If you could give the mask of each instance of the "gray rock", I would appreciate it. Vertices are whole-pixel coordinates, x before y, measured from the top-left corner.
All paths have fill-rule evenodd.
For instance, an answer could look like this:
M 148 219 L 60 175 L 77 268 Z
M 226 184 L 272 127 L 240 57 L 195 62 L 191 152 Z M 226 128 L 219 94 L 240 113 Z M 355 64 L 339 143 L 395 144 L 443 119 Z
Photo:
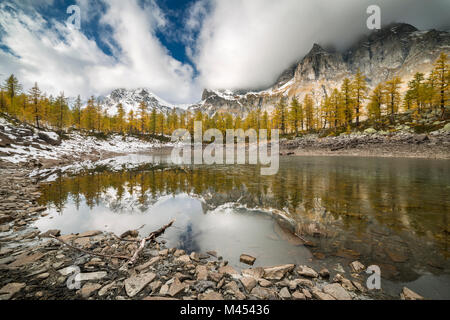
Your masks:
M 157 276 L 153 273 L 149 272 L 150 273 L 145 273 L 133 276 L 129 278 L 124 281 L 125 287 L 126 292 L 129 297 L 133 297 L 143 289 L 146 285 L 152 281 Z

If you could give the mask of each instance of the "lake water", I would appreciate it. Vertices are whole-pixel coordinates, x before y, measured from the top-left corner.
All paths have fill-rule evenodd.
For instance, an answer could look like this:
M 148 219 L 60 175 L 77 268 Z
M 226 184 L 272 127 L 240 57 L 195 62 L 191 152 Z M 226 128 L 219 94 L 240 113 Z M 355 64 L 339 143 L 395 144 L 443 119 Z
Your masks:
M 250 165 L 178 167 L 168 164 L 164 157 L 137 156 L 141 164 L 148 162 L 156 163 L 154 167 L 143 165 L 139 168 L 117 172 L 104 171 L 59 178 L 43 187 L 40 202 L 50 208 L 50 214 L 35 223 L 40 230 L 60 229 L 62 233 L 74 233 L 97 229 L 114 232 L 118 235 L 127 230 L 140 228 L 140 233 L 144 236 L 175 218 L 176 222 L 162 237 L 169 246 L 200 252 L 215 250 L 237 268 L 248 267 L 239 262 L 240 253 L 246 253 L 256 257 L 255 267 L 286 263 L 305 264 L 318 268 L 326 267 L 334 274 L 343 268 L 350 278 L 349 263 L 357 259 L 366 265 L 378 265 L 381 269 L 383 292 L 397 296 L 403 284 L 428 298 L 450 299 L 449 233 L 450 195 L 450 161 L 444 160 L 338 157 L 280 157 L 280 171 L 275 176 L 261 176 L 259 167 Z

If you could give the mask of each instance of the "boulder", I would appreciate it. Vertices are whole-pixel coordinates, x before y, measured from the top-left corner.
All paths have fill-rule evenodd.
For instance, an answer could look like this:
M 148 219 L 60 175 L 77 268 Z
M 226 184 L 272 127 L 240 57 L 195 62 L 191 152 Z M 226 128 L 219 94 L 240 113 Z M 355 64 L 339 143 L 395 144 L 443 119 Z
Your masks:
M 253 265 L 256 259 L 256 258 L 247 254 L 241 254 L 240 258 L 240 262 L 250 265 Z
M 265 279 L 274 280 L 281 280 L 286 274 L 294 269 L 295 265 L 293 264 L 284 264 L 286 265 L 272 266 L 274 267 L 264 268 L 264 277 Z
M 261 267 L 257 267 L 255 268 L 251 268 L 242 270 L 242 274 L 248 276 L 250 276 L 256 279 L 259 279 L 263 277 L 264 275 L 264 269 Z
M 402 293 L 400 294 L 400 298 L 403 300 L 424 300 L 424 297 L 423 297 L 410 289 L 406 287 L 403 287 Z
M 365 267 L 361 262 L 357 261 L 352 261 L 354 262 L 350 263 L 350 268 L 351 268 L 353 272 L 358 273 L 359 273 L 365 270 Z
M 364 132 L 366 134 L 374 134 L 378 131 L 376 129 L 372 128 L 367 128 L 369 129 L 365 129 Z
M 291 297 L 291 295 L 287 287 L 283 287 L 279 292 L 279 294 L 278 292 L 280 298 L 283 299 L 290 299 Z
M 330 295 L 336 299 L 337 300 L 351 300 L 350 296 L 347 292 L 340 284 L 336 283 L 326 285 L 323 289 L 323 292 Z
M 245 289 L 247 293 L 250 293 L 253 288 L 257 285 L 257 282 L 255 278 L 249 276 L 245 276 L 240 279 L 240 280 Z
M 61 144 L 61 139 L 59 135 L 54 132 L 49 132 L 39 131 L 38 134 L 39 138 L 46 142 L 47 143 L 54 146 L 57 146 Z
M 313 278 L 317 278 L 318 277 L 318 273 L 314 270 L 311 268 L 307 266 L 302 265 L 297 268 L 297 273 L 302 276 Z

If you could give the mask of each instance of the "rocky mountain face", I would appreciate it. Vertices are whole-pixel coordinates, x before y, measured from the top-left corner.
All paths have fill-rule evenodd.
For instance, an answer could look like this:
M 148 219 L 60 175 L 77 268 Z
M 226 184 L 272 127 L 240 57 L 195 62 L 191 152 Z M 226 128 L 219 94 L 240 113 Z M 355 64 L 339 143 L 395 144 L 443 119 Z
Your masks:
M 403 91 L 406 87 L 407 83 L 416 72 L 430 73 L 433 63 L 442 51 L 450 54 L 450 33 L 436 30 L 420 31 L 408 24 L 394 24 L 360 38 L 348 49 L 343 52 L 327 50 L 317 44 L 313 46 L 310 52 L 297 63 L 293 65 L 282 73 L 275 84 L 267 90 L 256 92 L 245 92 L 225 90 L 204 90 L 202 100 L 188 109 L 192 111 L 201 110 L 211 115 L 217 112 L 227 111 L 244 115 L 253 108 L 258 108 L 269 111 L 283 98 L 292 99 L 295 95 L 301 100 L 307 93 L 311 93 L 317 104 L 336 87 L 340 87 L 342 80 L 346 77 L 351 77 L 359 68 L 365 76 L 370 88 L 395 76 L 400 76 L 403 81 Z
M 107 111 L 111 115 L 117 114 L 117 108 L 120 102 L 122 104 L 126 113 L 132 110 L 137 113 L 141 102 L 145 101 L 148 107 L 149 113 L 154 108 L 156 108 L 157 112 L 161 112 L 166 114 L 172 111 L 173 108 L 179 110 L 178 106 L 169 103 L 164 100 L 153 93 L 149 89 L 143 88 L 134 89 L 130 90 L 121 88 L 112 91 L 108 96 L 100 98 L 103 109 Z

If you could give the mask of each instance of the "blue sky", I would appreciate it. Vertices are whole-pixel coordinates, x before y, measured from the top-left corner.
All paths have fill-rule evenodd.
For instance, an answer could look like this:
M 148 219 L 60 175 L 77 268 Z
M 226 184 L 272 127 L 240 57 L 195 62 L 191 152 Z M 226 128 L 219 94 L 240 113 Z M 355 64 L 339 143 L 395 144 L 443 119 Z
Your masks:
M 0 79 L 14 72 L 27 89 L 36 81 L 45 92 L 55 94 L 64 91 L 67 96 L 105 95 L 115 88 L 131 88 L 146 87 L 170 103 L 190 103 L 198 101 L 204 88 L 219 89 L 265 89 L 271 86 L 282 71 L 307 53 L 314 43 L 332 45 L 343 50 L 362 34 L 370 32 L 366 27 L 367 7 L 376 3 L 381 7 L 383 25 L 393 22 L 408 22 L 421 29 L 449 29 L 450 0 L 404 0 L 400 1 L 376 0 L 185 0 L 0 0 Z M 81 11 L 81 30 L 65 23 L 68 17 L 66 10 L 71 5 L 77 5 Z

